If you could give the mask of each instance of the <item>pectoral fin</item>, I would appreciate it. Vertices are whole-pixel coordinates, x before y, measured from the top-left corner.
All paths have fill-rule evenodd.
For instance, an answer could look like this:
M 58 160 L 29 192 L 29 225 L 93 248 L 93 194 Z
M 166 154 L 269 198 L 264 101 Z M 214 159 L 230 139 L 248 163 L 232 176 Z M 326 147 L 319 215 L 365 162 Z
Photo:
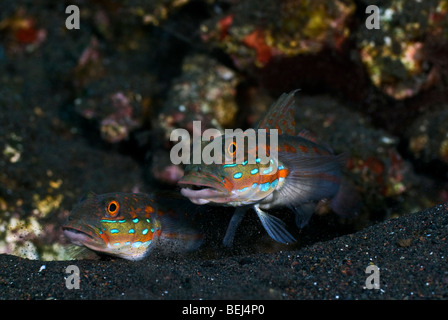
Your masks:
M 231 247 L 232 246 L 236 231 L 244 216 L 246 211 L 246 208 L 242 207 L 237 207 L 232 217 L 227 229 L 225 236 L 223 240 L 223 245 L 227 247 Z
M 285 154 L 281 153 L 278 157 L 290 171 L 289 175 L 286 177 L 284 185 L 278 191 L 282 196 L 285 205 L 295 205 L 333 197 L 337 192 L 340 184 L 341 176 L 341 163 L 344 156 L 340 155 L 336 156 L 332 155 L 315 157 L 297 157 L 296 155 Z
M 295 213 L 295 221 L 298 228 L 301 229 L 308 224 L 309 221 L 311 217 L 314 212 L 316 205 L 317 204 L 313 201 L 314 202 L 302 203 L 304 204 L 291 205 L 287 206 Z

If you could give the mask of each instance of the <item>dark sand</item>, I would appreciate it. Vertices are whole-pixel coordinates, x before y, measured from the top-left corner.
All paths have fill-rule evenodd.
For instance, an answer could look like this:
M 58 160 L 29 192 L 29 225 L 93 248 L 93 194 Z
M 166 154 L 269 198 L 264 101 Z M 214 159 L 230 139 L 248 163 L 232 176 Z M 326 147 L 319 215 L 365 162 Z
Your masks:
M 33 261 L 7 255 L 0 255 L 0 299 L 274 299 L 448 299 L 448 205 L 444 204 L 421 212 L 382 222 L 353 234 L 344 235 L 329 241 L 315 243 L 295 251 L 242 255 L 225 255 L 217 259 L 204 259 L 193 253 L 181 256 L 168 256 L 155 253 L 139 263 L 119 259 L 62 261 Z M 366 267 L 373 263 L 380 268 L 379 289 L 366 289 Z M 68 290 L 66 286 L 66 267 L 75 264 L 80 270 L 80 288 Z

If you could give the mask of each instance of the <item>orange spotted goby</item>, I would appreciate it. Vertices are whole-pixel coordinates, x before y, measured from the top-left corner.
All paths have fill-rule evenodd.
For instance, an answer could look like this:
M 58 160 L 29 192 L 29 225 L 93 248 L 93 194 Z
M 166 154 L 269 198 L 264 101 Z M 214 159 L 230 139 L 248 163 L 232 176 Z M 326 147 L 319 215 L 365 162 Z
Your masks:
M 73 244 L 84 246 L 92 250 L 130 260 L 141 260 L 156 246 L 160 247 L 165 250 L 180 251 L 196 249 L 201 244 L 201 235 L 197 233 L 187 226 L 181 216 L 170 210 L 163 211 L 158 204 L 157 198 L 151 195 L 142 193 L 110 193 L 98 195 L 91 192 L 82 198 L 72 211 L 62 228 L 64 235 L 70 239 Z
M 338 191 L 341 180 L 341 170 L 345 157 L 341 155 L 335 155 L 330 148 L 322 144 L 318 144 L 308 132 L 303 131 L 296 135 L 294 118 L 295 90 L 288 94 L 284 93 L 271 107 L 266 115 L 259 123 L 257 129 L 278 130 L 277 158 L 263 165 L 257 157 L 255 163 L 248 162 L 250 152 L 257 154 L 263 153 L 267 155 L 272 147 L 268 144 L 255 146 L 257 150 L 251 150 L 247 143 L 243 146 L 237 145 L 236 139 L 228 139 L 224 136 L 220 141 L 226 141 L 222 144 L 223 160 L 221 164 L 215 163 L 207 164 L 203 163 L 187 165 L 184 176 L 179 182 L 182 194 L 196 204 L 212 204 L 226 206 L 232 206 L 237 208 L 229 224 L 223 243 L 226 247 L 232 244 L 236 230 L 248 208 L 254 209 L 268 234 L 275 240 L 282 243 L 289 243 L 295 241 L 294 237 L 286 230 L 284 222 L 263 210 L 281 207 L 288 207 L 295 212 L 297 225 L 300 229 L 307 224 L 318 201 L 334 198 Z M 236 152 L 240 147 L 244 147 L 245 158 L 240 162 L 235 161 L 231 163 L 224 161 L 224 157 L 236 159 Z M 205 142 L 203 147 L 212 142 Z

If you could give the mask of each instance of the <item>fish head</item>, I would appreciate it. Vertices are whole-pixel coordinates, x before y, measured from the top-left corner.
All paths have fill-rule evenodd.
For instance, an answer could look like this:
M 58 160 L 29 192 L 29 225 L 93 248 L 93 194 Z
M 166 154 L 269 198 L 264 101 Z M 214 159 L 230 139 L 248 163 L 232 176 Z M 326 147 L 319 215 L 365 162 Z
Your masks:
M 258 187 L 261 180 L 261 172 L 265 171 L 273 162 L 266 164 L 260 163 L 259 158 L 249 156 L 257 153 L 257 147 L 248 147 L 246 140 L 239 144 L 235 140 L 229 139 L 222 139 L 221 160 L 214 163 L 189 164 L 185 169 L 185 176 L 177 182 L 182 187 L 181 194 L 188 198 L 195 204 L 203 204 L 212 203 L 233 206 L 237 206 L 254 203 L 267 196 L 267 192 L 260 192 Z M 240 147 L 244 151 L 240 154 L 238 154 Z M 253 159 L 250 164 L 249 159 Z
M 281 135 L 295 136 L 294 108 L 295 104 L 294 96 L 297 89 L 288 94 L 283 94 L 271 107 L 269 111 L 255 129 L 249 129 L 239 134 L 227 134 L 221 135 L 201 145 L 202 155 L 211 149 L 221 151 L 219 155 L 214 154 L 215 161 L 211 163 L 203 161 L 199 164 L 188 165 L 185 170 L 185 175 L 177 183 L 182 187 L 181 193 L 195 204 L 217 203 L 224 205 L 237 206 L 256 203 L 264 199 L 274 192 L 274 190 L 281 187 L 283 181 L 289 171 L 284 167 L 282 175 L 278 172 L 283 166 L 276 155 L 278 150 L 278 143 L 270 143 Z M 269 162 L 259 159 L 261 154 L 269 156 Z M 262 131 L 265 138 L 264 143 L 260 141 Z M 276 130 L 272 137 L 267 133 Z M 270 142 L 266 143 L 268 136 Z M 238 129 L 232 131 L 236 133 Z M 271 149 L 271 144 L 275 149 Z
M 201 205 L 211 202 L 218 203 L 226 203 L 231 196 L 233 188 L 233 183 L 222 166 L 218 164 L 211 164 L 207 165 L 201 164 L 191 164 L 186 166 L 184 176 L 177 183 L 182 187 L 181 192 L 182 195 L 190 199 L 193 203 Z
M 148 253 L 161 231 L 161 225 L 158 219 L 155 205 L 152 199 L 146 194 L 111 193 L 99 195 L 91 193 L 84 196 L 74 208 L 62 228 L 64 235 L 70 239 L 72 243 L 100 252 L 131 260 L 140 260 Z

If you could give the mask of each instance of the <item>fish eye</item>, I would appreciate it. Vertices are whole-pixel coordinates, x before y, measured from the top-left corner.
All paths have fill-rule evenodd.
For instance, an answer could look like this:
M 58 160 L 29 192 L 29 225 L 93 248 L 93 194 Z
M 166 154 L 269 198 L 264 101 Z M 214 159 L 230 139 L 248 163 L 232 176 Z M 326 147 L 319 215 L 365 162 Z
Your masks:
M 111 200 L 113 201 L 110 201 L 106 208 L 107 212 L 110 216 L 114 216 L 118 213 L 119 207 L 119 205 L 117 201 L 115 200 Z
M 233 157 L 235 155 L 237 148 L 236 142 L 234 141 L 232 141 L 229 145 L 227 149 L 228 153 Z

